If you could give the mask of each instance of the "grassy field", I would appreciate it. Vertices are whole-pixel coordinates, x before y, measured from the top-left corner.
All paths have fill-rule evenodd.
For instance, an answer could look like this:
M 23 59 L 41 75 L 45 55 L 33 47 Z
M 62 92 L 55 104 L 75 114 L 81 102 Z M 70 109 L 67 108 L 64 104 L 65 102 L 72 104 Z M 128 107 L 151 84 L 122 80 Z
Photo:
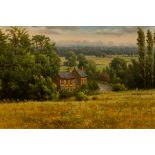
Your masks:
M 105 129 L 112 128 L 155 128 L 155 90 L 148 90 L 144 91 L 135 91 L 113 92 L 109 92 L 93 96 L 89 96 L 89 101 L 69 101 L 47 102 L 33 102 L 7 103 L 0 103 L 0 128 L 107 128 Z
M 126 60 L 128 64 L 129 63 L 131 62 L 131 59 L 137 59 L 137 56 L 120 55 L 107 55 L 106 57 L 102 57 L 90 56 L 86 56 L 87 59 L 90 60 L 94 61 L 96 63 L 97 67 L 97 69 L 101 71 L 102 69 L 103 71 L 103 68 L 107 67 L 112 60 L 112 59 L 116 57 L 120 57 Z M 61 69 L 59 70 L 64 71 L 68 70 L 67 69 L 67 67 L 65 66 L 63 66 L 64 61 L 65 63 L 65 58 L 63 57 L 61 57 Z

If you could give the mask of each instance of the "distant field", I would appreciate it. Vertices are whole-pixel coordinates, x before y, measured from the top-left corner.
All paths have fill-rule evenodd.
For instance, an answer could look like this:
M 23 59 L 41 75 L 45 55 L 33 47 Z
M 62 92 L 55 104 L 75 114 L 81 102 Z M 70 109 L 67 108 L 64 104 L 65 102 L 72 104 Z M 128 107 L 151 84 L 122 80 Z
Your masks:
M 155 128 L 155 90 L 147 90 L 145 91 L 135 91 L 113 92 L 109 92 L 102 94 L 94 96 L 90 96 L 88 101 L 71 101 L 45 102 L 38 102 L 10 103 L 0 103 L 0 128 Z
M 133 56 L 123 55 L 109 55 L 105 57 L 88 56 L 86 56 L 88 60 L 90 60 L 94 61 L 97 65 L 98 70 L 102 70 L 103 68 L 107 67 L 112 60 L 112 59 L 116 57 L 120 57 L 126 60 L 128 64 L 129 63 L 131 62 L 131 59 L 137 59 L 137 56 Z
M 85 57 L 89 60 L 90 60 L 94 61 L 97 65 L 97 69 L 99 70 L 103 70 L 103 68 L 107 67 L 112 60 L 112 59 L 116 57 L 120 57 L 124 59 L 129 63 L 131 62 L 131 59 L 137 59 L 137 56 L 120 55 L 109 55 L 105 57 L 88 56 Z M 61 65 L 62 65 L 61 67 L 61 71 L 64 71 L 68 68 L 65 66 L 63 66 L 64 61 L 65 63 L 65 58 L 63 57 L 61 57 Z

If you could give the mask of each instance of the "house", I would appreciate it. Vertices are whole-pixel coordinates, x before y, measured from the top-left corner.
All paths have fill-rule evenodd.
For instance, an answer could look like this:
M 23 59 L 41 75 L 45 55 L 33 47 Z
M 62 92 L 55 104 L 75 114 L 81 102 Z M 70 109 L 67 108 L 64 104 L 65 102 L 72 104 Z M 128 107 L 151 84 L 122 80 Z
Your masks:
M 56 80 L 56 85 L 57 83 L 58 88 L 63 89 L 73 90 L 78 88 L 87 83 L 87 75 L 83 69 L 79 69 L 75 68 L 71 71 L 62 72 L 58 73 Z

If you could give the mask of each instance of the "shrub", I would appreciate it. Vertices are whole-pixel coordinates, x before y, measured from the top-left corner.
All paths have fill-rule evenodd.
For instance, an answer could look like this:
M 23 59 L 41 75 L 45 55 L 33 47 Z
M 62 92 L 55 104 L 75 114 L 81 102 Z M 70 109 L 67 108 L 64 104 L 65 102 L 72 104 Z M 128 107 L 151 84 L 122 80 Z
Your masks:
M 90 81 L 89 80 L 88 85 L 89 90 L 95 90 L 99 89 L 98 83 L 95 81 Z
M 60 97 L 61 99 L 65 99 L 69 97 L 73 96 L 74 92 L 72 91 L 67 90 L 65 89 L 61 89 L 59 93 L 60 93 Z
M 93 96 L 92 99 L 93 100 L 97 100 L 100 99 L 96 96 Z
M 122 91 L 126 90 L 126 88 L 124 84 L 116 83 L 118 84 L 113 84 L 112 87 L 114 91 Z
M 105 82 L 109 82 L 110 78 L 108 73 L 104 72 L 103 72 L 99 74 L 99 77 L 101 81 Z
M 80 92 L 77 93 L 76 98 L 78 101 L 87 100 L 88 100 L 88 99 L 87 95 L 80 91 Z
M 78 90 L 78 93 L 80 91 L 86 94 L 88 94 L 90 90 L 89 91 L 89 87 L 88 84 L 84 84 L 86 85 L 82 85 Z
M 29 99 L 42 100 L 57 100 L 59 97 L 59 93 L 58 93 L 56 85 L 55 85 L 50 77 L 46 77 L 46 78 L 42 76 L 34 76 L 33 79 L 32 83 L 29 84 L 28 87 L 29 85 L 28 93 Z

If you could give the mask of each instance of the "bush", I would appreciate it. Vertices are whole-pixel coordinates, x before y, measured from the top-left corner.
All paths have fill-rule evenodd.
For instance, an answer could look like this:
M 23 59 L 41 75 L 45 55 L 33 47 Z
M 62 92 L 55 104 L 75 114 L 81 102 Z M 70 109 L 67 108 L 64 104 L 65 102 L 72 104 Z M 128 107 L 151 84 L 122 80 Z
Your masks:
M 112 87 L 114 91 L 122 91 L 126 90 L 126 88 L 124 84 L 116 83 L 118 84 L 113 84 Z
M 97 100 L 100 99 L 96 96 L 93 96 L 92 99 L 93 100 Z
M 88 85 L 89 90 L 93 90 L 91 91 L 99 89 L 98 83 L 95 81 L 90 81 L 89 80 Z
M 89 87 L 88 84 L 84 84 L 86 85 L 82 85 L 78 90 L 79 93 L 80 91 L 86 94 L 88 94 L 90 90 L 89 91 Z
M 103 72 L 99 74 L 99 79 L 104 82 L 109 82 L 110 78 L 108 73 L 104 72 Z
M 87 100 L 88 100 L 88 99 L 87 95 L 80 91 L 80 92 L 77 93 L 76 98 L 78 101 Z
M 55 85 L 50 77 L 46 77 L 46 78 L 42 76 L 34 76 L 33 79 L 32 83 L 29 83 L 28 92 L 29 99 L 42 100 L 57 100 L 59 98 L 59 94 L 57 90 L 57 86 Z
M 73 96 L 74 92 L 72 91 L 67 90 L 65 89 L 61 89 L 59 93 L 60 93 L 60 99 L 65 99 L 69 97 Z

